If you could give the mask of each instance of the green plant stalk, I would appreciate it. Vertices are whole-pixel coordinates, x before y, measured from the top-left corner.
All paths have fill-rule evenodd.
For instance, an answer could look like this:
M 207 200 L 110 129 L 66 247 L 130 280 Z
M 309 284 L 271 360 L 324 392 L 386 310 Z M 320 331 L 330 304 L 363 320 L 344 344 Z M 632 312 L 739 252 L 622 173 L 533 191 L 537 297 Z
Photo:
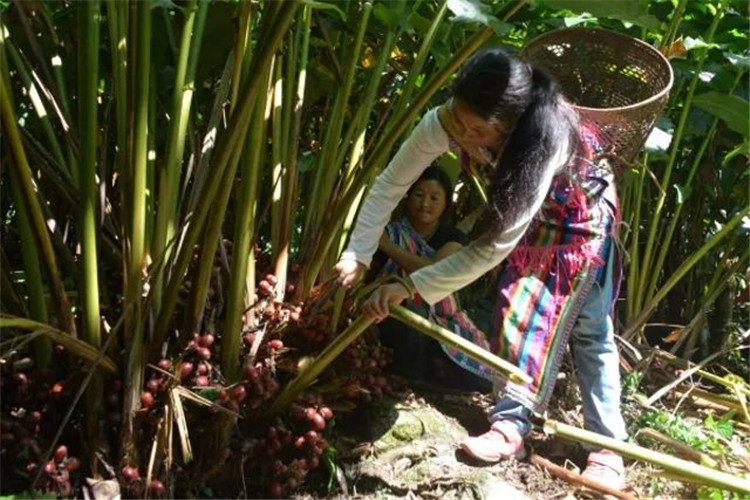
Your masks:
M 273 415 L 279 414 L 289 406 L 300 393 L 313 383 L 319 374 L 326 368 L 367 328 L 372 324 L 373 320 L 361 314 L 340 334 L 310 363 L 298 372 L 296 377 L 286 385 L 272 405 L 270 412 Z
M 284 144 L 282 150 L 284 168 L 279 185 L 281 191 L 278 220 L 278 239 L 276 245 L 272 247 L 272 271 L 277 279 L 276 292 L 279 297 L 284 297 L 287 284 L 288 265 L 291 236 L 291 232 L 295 222 L 295 214 L 290 211 L 292 198 L 296 192 L 296 180 L 297 172 L 289 169 L 291 161 L 289 148 L 294 139 L 291 135 L 293 124 L 293 113 L 296 106 L 296 90 L 294 85 L 302 33 L 302 24 L 298 19 L 294 33 L 289 34 L 289 46 L 286 61 L 283 93 L 285 97 L 282 102 L 282 119 L 281 132 Z
M 285 161 L 282 157 L 285 151 L 282 137 L 288 136 L 282 128 L 283 87 L 284 83 L 282 76 L 285 56 L 279 54 L 274 65 L 273 92 L 271 119 L 272 136 L 271 145 L 271 157 L 272 161 L 271 172 L 271 238 L 272 260 L 276 262 L 280 245 L 282 217 L 282 180 Z
M 640 226 L 643 189 L 644 182 L 647 174 L 647 155 L 644 160 L 644 166 L 640 169 L 640 173 L 637 184 L 634 191 L 634 199 L 631 206 L 635 208 L 635 212 L 631 226 L 631 238 L 629 256 L 629 264 L 627 286 L 627 297 L 628 319 L 629 323 L 636 316 L 638 309 L 637 305 L 640 301 L 637 295 L 638 276 L 640 276 L 640 265 L 641 263 L 639 250 L 640 248 Z
M 739 211 L 722 229 L 715 234 L 699 249 L 684 262 L 680 266 L 670 277 L 667 281 L 643 307 L 636 318 L 629 324 L 627 329 L 623 336 L 628 341 L 641 326 L 642 326 L 658 305 L 674 287 L 710 250 L 724 239 L 728 235 L 741 223 L 742 218 L 750 214 L 750 205 Z
M 675 211 L 671 219 L 665 238 L 660 241 L 661 247 L 654 269 L 662 269 L 665 261 L 668 249 L 671 247 L 672 239 L 684 205 L 684 200 L 678 199 L 676 204 Z M 703 140 L 695 156 L 689 174 L 684 184 L 690 187 L 709 144 L 712 140 L 719 123 L 719 119 L 715 118 L 709 130 L 705 135 Z M 646 297 L 652 296 L 657 284 L 659 273 L 652 273 L 651 278 L 646 293 Z M 744 71 L 739 71 L 728 94 L 732 95 L 736 87 L 744 74 Z
M 288 1 L 281 5 L 275 26 L 264 26 L 259 37 L 261 45 L 253 58 L 252 67 L 242 100 L 237 111 L 232 113 L 226 132 L 221 136 L 220 143 L 217 147 L 218 153 L 214 167 L 214 176 L 209 178 L 199 199 L 210 200 L 214 199 L 230 160 L 236 150 L 241 139 L 246 135 L 250 120 L 251 110 L 261 83 L 260 75 L 264 74 L 292 19 L 298 5 L 297 1 Z M 184 237 L 184 241 L 177 254 L 160 313 L 157 320 L 154 336 L 157 343 L 162 342 L 166 334 L 168 324 L 177 301 L 180 287 L 192 255 L 192 250 L 204 225 L 210 206 L 206 203 L 198 203 Z
M 698 338 L 699 333 L 707 320 L 707 315 L 720 295 L 729 285 L 731 276 L 735 273 L 747 268 L 750 257 L 747 252 L 745 252 L 730 265 L 728 260 L 723 261 L 723 265 L 719 265 L 714 274 L 711 282 L 704 292 L 699 311 L 688 326 L 690 334 L 687 339 L 687 343 L 683 352 L 686 353 L 692 353 Z M 675 354 L 687 336 L 683 336 L 673 347 L 670 351 Z M 709 374 L 709 381 L 712 377 L 721 378 Z
M 719 463 L 710 456 L 672 439 L 669 437 L 651 428 L 642 428 L 637 432 L 636 437 L 644 437 L 650 439 L 673 449 L 690 461 L 698 463 L 703 466 L 713 468 L 717 468 Z
M 311 19 L 311 9 L 310 5 L 305 5 L 302 10 L 297 25 L 299 54 L 299 61 L 296 80 L 297 84 L 291 128 L 288 140 L 289 149 L 284 186 L 285 192 L 283 213 L 284 227 L 281 233 L 280 246 L 277 259 L 274 267 L 275 273 L 280 282 L 286 283 L 288 263 L 295 219 L 298 195 L 298 156 L 302 114 L 306 85 L 307 69 L 309 54 Z
M 62 111 L 64 119 L 70 122 L 71 116 L 67 88 L 62 68 L 62 61 L 58 53 L 51 58 L 51 63 L 57 89 L 57 95 Z M 58 48 L 62 46 L 59 40 L 49 8 L 48 3 L 42 3 L 40 11 L 45 19 L 45 24 L 48 26 L 55 48 Z
M 238 381 L 240 372 L 240 354 L 242 326 L 242 313 L 245 308 L 245 299 L 247 288 L 246 278 L 250 267 L 254 268 L 255 261 L 248 258 L 253 244 L 253 237 L 255 232 L 258 188 L 262 164 L 262 156 L 267 120 L 265 116 L 266 100 L 266 93 L 262 93 L 253 112 L 255 116 L 249 134 L 248 140 L 243 150 L 241 162 L 242 166 L 242 184 L 240 188 L 240 196 L 236 211 L 237 216 L 234 230 L 232 260 L 224 330 L 221 348 L 221 361 L 222 373 L 230 384 Z
M 652 274 L 659 274 L 659 269 L 652 268 L 651 264 L 653 250 L 667 194 L 672 170 L 676 161 L 677 154 L 680 148 L 682 138 L 695 91 L 703 65 L 707 57 L 708 50 L 704 50 L 698 59 L 688 91 L 683 103 L 683 107 L 672 142 L 670 152 L 662 179 L 660 184 L 661 188 L 660 193 L 653 211 L 649 227 L 649 232 L 645 250 L 643 256 L 643 264 L 640 269 L 642 273 L 639 279 L 637 296 L 640 300 L 641 309 L 652 297 L 646 297 L 645 293 L 648 281 Z M 706 43 L 711 43 L 716 30 L 724 12 L 720 5 L 705 38 Z
M 4 132 L 11 151 L 11 173 L 18 179 L 25 204 L 28 210 L 37 244 L 41 253 L 47 278 L 52 294 L 53 302 L 56 306 L 56 314 L 60 323 L 71 335 L 75 335 L 76 330 L 68 299 L 61 279 L 53 246 L 35 190 L 31 176 L 31 172 L 16 121 L 15 113 L 10 98 L 11 92 L 7 85 L 9 81 L 7 66 L 3 57 L 3 66 L 0 70 L 0 108 Z
M 371 2 L 365 2 L 361 16 L 357 34 L 348 59 L 341 89 L 337 92 L 333 110 L 330 115 L 330 123 L 326 129 L 322 149 L 315 172 L 313 189 L 309 193 L 303 234 L 310 234 L 314 228 L 320 228 L 327 209 L 330 205 L 334 182 L 340 172 L 333 164 L 339 147 L 347 147 L 339 144 L 349 98 L 354 81 L 356 67 L 362 50 L 364 37 L 372 9 Z
M 23 85 L 27 91 L 30 100 L 33 106 L 49 145 L 51 154 L 59 166 L 59 171 L 69 179 L 71 178 L 75 179 L 75 175 L 71 173 L 69 166 L 64 156 L 58 140 L 52 127 L 50 116 L 42 100 L 40 90 L 32 80 L 29 72 L 17 49 L 13 43 L 9 41 L 7 44 L 7 48 L 10 58 L 13 62 Z M 0 23 L 0 30 L 6 29 L 4 25 Z
M 669 47 L 674 40 L 680 23 L 684 14 L 687 3 L 687 0 L 680 0 L 680 1 L 675 10 L 665 35 L 660 46 L 660 50 L 664 53 L 665 49 Z
M 342 186 L 344 191 L 348 190 L 352 182 L 356 182 L 356 173 L 361 167 L 364 150 L 364 144 L 369 115 L 373 112 L 375 101 L 385 69 L 397 37 L 394 32 L 388 32 L 383 43 L 383 48 L 376 64 L 371 71 L 364 97 L 347 132 L 343 145 L 353 144 L 350 152 L 350 156 Z M 341 169 L 347 149 L 342 147 L 335 165 L 336 170 Z
M 448 10 L 448 1 L 444 0 L 429 29 L 425 36 L 419 51 L 409 72 L 406 82 L 404 83 L 402 93 L 392 113 L 395 116 L 400 116 L 409 104 L 412 94 L 416 87 L 417 78 L 419 77 L 429 54 L 440 26 L 443 22 L 445 15 Z M 393 126 L 396 122 L 391 121 L 389 125 Z
M 252 4 L 249 2 L 241 2 L 239 8 L 239 31 L 236 42 L 233 56 L 234 60 L 233 66 L 234 72 L 231 85 L 230 106 L 230 113 L 236 105 L 243 71 L 243 61 L 250 62 L 251 58 L 247 52 L 252 44 L 251 41 L 251 31 L 252 21 L 251 14 Z
M 83 276 L 83 322 L 82 339 L 98 350 L 101 345 L 98 269 L 97 230 L 97 212 L 98 194 L 96 182 L 97 172 L 97 145 L 99 137 L 97 123 L 97 107 L 100 24 L 100 1 L 90 0 L 78 6 L 81 41 L 79 48 L 79 67 L 78 80 L 79 84 L 78 107 L 81 158 L 79 164 L 78 186 L 80 193 L 81 257 Z M 95 475 L 97 471 L 95 454 L 99 441 L 99 423 L 102 412 L 103 384 L 101 377 L 95 375 L 85 395 L 85 433 L 89 451 L 89 459 Z
M 185 143 L 185 137 L 190 114 L 194 85 L 194 79 L 202 37 L 203 28 L 209 2 L 200 2 L 199 8 L 196 0 L 190 0 L 183 10 L 186 15 L 178 56 L 172 106 L 172 110 L 167 148 L 166 161 L 160 172 L 158 210 L 154 234 L 152 254 L 157 259 L 163 257 L 168 262 L 172 247 L 167 244 L 174 236 L 174 228 L 177 217 L 177 200 Z M 163 288 L 165 268 L 154 279 L 152 296 L 154 312 L 158 314 Z M 190 69 L 188 62 L 192 59 Z
M 685 460 L 651 450 L 635 445 L 571 426 L 552 420 L 546 420 L 544 424 L 544 432 L 578 442 L 606 448 L 633 459 L 650 463 L 700 483 L 741 493 L 750 493 L 750 480 L 744 479 Z
M 113 88 L 115 94 L 117 150 L 115 156 L 115 171 L 121 174 L 125 171 L 127 135 L 127 110 L 128 100 L 127 77 L 127 33 L 128 15 L 127 3 L 114 0 L 106 0 L 111 45 Z
M 378 143 L 372 154 L 365 162 L 365 166 L 361 174 L 364 179 L 369 178 L 372 173 L 377 172 L 382 165 L 396 141 L 405 131 L 417 113 L 450 77 L 467 58 L 493 34 L 492 28 L 487 27 L 475 34 L 454 56 L 449 63 L 438 72 L 427 84 L 411 106 L 407 109 L 401 117 L 394 117 L 398 124 L 391 129 Z M 338 238 L 338 229 L 343 223 L 348 213 L 343 207 L 350 207 L 360 190 L 356 184 L 352 184 L 351 188 L 341 196 L 336 209 L 331 212 L 331 217 L 327 224 L 317 232 L 314 246 L 317 250 L 305 270 L 302 283 L 302 298 L 307 295 L 320 271 L 333 241 Z
M 47 323 L 46 297 L 45 298 L 38 252 L 27 210 L 16 175 L 10 175 L 11 191 L 15 204 L 22 251 L 21 255 L 24 267 L 25 289 L 27 297 L 28 311 L 31 319 L 41 323 Z M 52 346 L 48 339 L 42 337 L 33 342 L 35 365 L 45 369 L 51 360 Z
M 477 346 L 477 345 L 422 317 L 403 306 L 391 304 L 390 309 L 392 317 L 438 341 L 449 345 L 475 360 L 508 377 L 510 381 L 519 384 L 528 384 L 533 381 L 529 375 L 514 365 Z
M 130 178 L 132 179 L 131 218 L 129 229 L 130 252 L 127 261 L 127 278 L 125 292 L 126 302 L 134 305 L 125 318 L 125 334 L 127 341 L 127 363 L 123 404 L 123 421 L 121 441 L 121 450 L 124 461 L 134 461 L 137 454 L 135 430 L 133 420 L 140 403 L 140 393 L 143 385 L 144 365 L 144 326 L 142 320 L 142 309 L 141 298 L 143 282 L 142 272 L 145 259 L 146 223 L 146 179 L 148 160 L 148 128 L 151 52 L 150 48 L 151 36 L 151 0 L 138 2 L 136 9 L 137 20 L 134 27 L 136 34 L 134 65 L 134 118 L 132 134 L 133 146 L 132 168 Z
M 80 62 L 78 78 L 80 87 L 78 99 L 79 109 L 78 114 L 80 122 L 79 127 L 80 136 L 79 141 L 81 153 L 79 182 L 81 218 L 81 258 L 84 282 L 83 299 L 83 340 L 98 348 L 101 344 L 99 298 L 96 208 L 98 201 L 98 195 L 96 183 L 97 169 L 97 107 L 99 47 L 99 26 L 100 4 L 98 0 L 91 0 L 79 6 L 81 39 L 79 60 Z

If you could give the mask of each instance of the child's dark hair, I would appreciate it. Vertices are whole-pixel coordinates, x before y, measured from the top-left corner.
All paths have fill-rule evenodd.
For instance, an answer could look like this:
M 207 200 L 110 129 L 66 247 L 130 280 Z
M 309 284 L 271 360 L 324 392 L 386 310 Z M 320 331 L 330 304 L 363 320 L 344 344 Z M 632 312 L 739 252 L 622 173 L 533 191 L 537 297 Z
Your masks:
M 434 180 L 438 182 L 444 190 L 445 194 L 446 205 L 444 213 L 448 212 L 452 205 L 453 199 L 453 187 L 449 177 L 444 171 L 435 165 L 432 165 L 425 169 L 417 180 L 412 184 L 407 193 L 407 197 L 411 194 L 413 190 L 420 181 L 429 180 Z
M 488 236 L 499 234 L 522 213 L 531 207 L 541 180 L 542 166 L 547 164 L 563 144 L 569 144 L 571 155 L 578 146 L 578 117 L 576 112 L 565 103 L 556 83 L 542 71 L 531 66 L 500 48 L 493 48 L 481 51 L 468 60 L 460 71 L 452 87 L 452 95 L 488 122 L 505 124 L 511 131 L 495 169 L 488 194 L 496 225 Z

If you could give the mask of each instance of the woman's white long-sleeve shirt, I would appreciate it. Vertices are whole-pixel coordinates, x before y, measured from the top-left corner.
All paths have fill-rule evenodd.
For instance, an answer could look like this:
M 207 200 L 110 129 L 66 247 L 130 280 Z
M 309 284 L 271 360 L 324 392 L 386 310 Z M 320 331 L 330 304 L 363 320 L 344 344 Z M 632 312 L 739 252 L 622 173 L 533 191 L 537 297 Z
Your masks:
M 361 208 L 348 246 L 341 258 L 355 260 L 369 267 L 384 228 L 392 212 L 411 186 L 436 158 L 450 149 L 449 138 L 438 118 L 437 107 L 427 112 L 385 169 L 376 179 Z M 411 273 L 410 277 L 419 293 L 428 304 L 433 304 L 474 281 L 503 261 L 518 243 L 545 199 L 553 177 L 568 161 L 569 144 L 561 144 L 557 152 L 546 165 L 539 167 L 544 171 L 531 207 L 491 242 L 475 242 L 437 262 Z

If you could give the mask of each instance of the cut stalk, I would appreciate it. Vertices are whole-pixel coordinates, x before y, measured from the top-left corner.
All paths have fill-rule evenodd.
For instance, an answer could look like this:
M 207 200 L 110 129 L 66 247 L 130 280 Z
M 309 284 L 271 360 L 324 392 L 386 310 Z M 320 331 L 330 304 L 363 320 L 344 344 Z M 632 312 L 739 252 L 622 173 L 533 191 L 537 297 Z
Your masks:
M 750 480 L 735 476 L 688 461 L 665 454 L 643 448 L 639 446 L 571 426 L 552 420 L 547 420 L 544 424 L 545 433 L 559 436 L 563 438 L 578 442 L 608 449 L 630 458 L 656 465 L 687 479 L 696 481 L 699 483 L 741 493 L 750 493 Z
M 392 317 L 438 341 L 449 345 L 475 360 L 508 377 L 510 381 L 519 384 L 528 384 L 534 382 L 528 374 L 512 364 L 479 347 L 475 344 L 424 318 L 404 307 L 393 303 L 390 307 Z

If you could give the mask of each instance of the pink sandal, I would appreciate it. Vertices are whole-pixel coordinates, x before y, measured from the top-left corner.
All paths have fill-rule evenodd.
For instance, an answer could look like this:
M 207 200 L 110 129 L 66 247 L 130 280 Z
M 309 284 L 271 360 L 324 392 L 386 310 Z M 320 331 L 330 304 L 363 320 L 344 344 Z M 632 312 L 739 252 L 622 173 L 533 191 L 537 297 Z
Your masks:
M 625 472 L 622 458 L 612 451 L 604 449 L 598 452 L 593 452 L 589 454 L 587 461 L 587 466 L 581 475 L 591 480 L 611 487 L 620 490 L 625 486 Z
M 489 431 L 479 436 L 466 438 L 459 446 L 465 453 L 474 458 L 489 463 L 493 463 L 512 458 L 519 460 L 524 458 L 526 454 L 522 437 L 518 431 L 515 425 L 508 421 L 495 421 L 491 426 Z

